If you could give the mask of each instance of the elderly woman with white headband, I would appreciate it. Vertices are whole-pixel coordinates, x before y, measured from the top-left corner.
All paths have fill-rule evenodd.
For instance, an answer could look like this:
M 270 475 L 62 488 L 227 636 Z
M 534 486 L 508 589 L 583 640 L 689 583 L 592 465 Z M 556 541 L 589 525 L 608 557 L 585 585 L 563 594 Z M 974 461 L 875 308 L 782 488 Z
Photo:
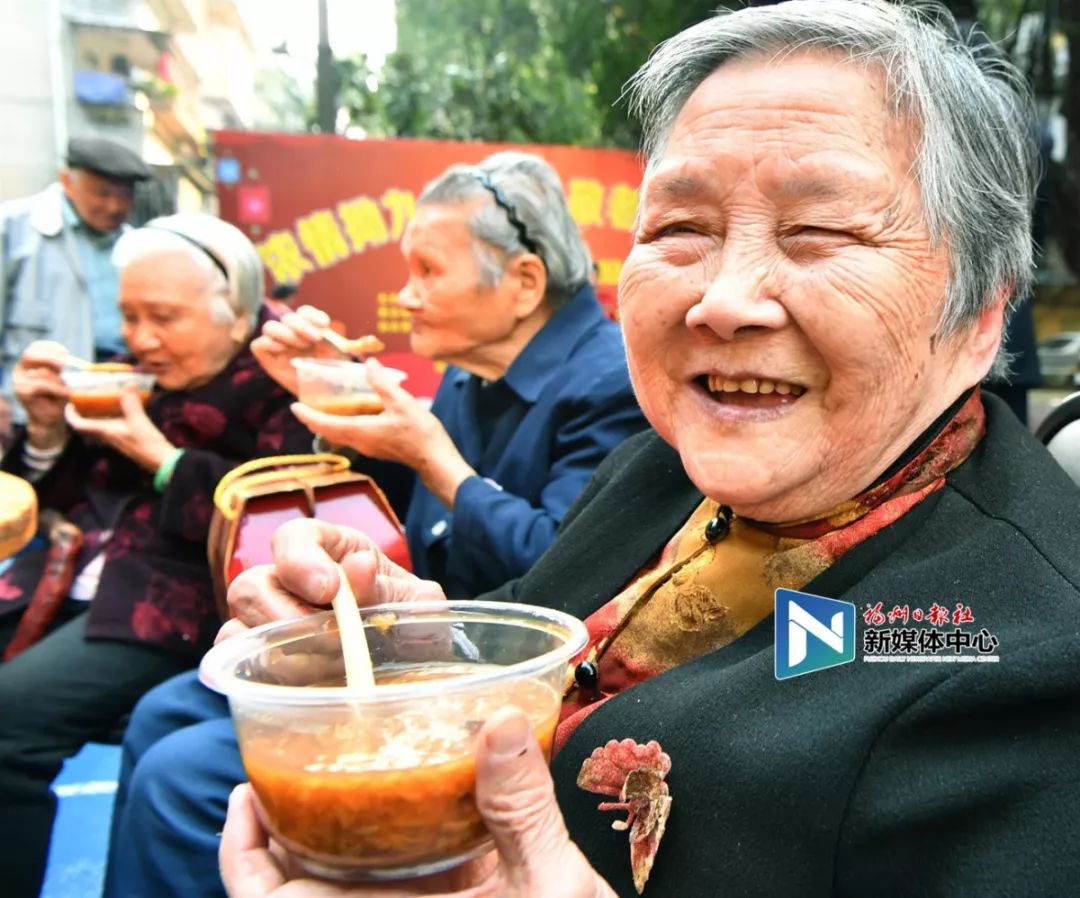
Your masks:
M 75 411 L 60 375 L 68 351 L 58 343 L 38 342 L 28 347 L 15 368 L 15 391 L 28 420 L 2 466 L 34 483 L 41 508 L 60 513 L 81 530 L 84 541 L 67 598 L 61 597 L 43 638 L 0 665 L 0 791 L 5 795 L 0 824 L 0 860 L 8 896 L 36 896 L 41 885 L 55 805 L 49 786 L 64 761 L 87 741 L 107 735 L 148 688 L 194 665 L 220 626 L 205 552 L 214 489 L 223 473 L 252 456 L 310 448 L 311 435 L 289 412 L 289 397 L 262 370 L 249 351 L 250 340 L 264 322 L 262 266 L 253 245 L 234 227 L 205 214 L 183 214 L 159 219 L 122 237 L 115 248 L 124 336 L 138 368 L 155 376 L 156 386 L 145 408 L 134 390 L 122 396 L 121 416 L 88 419 Z M 42 571 L 42 552 L 20 556 L 0 581 L 0 636 L 6 646 L 28 615 L 40 615 L 39 598 L 54 587 L 52 570 Z

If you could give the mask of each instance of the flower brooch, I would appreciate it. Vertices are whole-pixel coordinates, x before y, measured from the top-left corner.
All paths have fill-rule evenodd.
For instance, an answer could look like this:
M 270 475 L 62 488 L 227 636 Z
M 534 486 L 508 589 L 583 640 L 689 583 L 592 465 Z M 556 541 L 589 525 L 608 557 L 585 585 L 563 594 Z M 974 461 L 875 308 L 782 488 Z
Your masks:
M 665 778 L 671 769 L 671 760 L 655 740 L 643 745 L 626 738 L 621 741 L 611 740 L 605 746 L 595 749 L 584 762 L 577 778 L 577 785 L 587 791 L 618 798 L 618 801 L 599 803 L 598 810 L 626 810 L 627 819 L 614 821 L 611 828 L 621 831 L 629 829 L 631 864 L 635 889 L 641 894 L 649 877 L 671 808 L 672 800 Z

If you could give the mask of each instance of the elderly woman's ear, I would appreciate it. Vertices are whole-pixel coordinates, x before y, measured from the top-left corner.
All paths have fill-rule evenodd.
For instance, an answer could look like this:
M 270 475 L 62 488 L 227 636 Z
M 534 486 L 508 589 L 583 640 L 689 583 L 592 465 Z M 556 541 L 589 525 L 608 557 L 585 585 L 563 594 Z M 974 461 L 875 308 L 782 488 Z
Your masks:
M 547 273 L 543 261 L 535 253 L 522 253 L 511 260 L 507 268 L 506 277 L 512 281 L 514 289 L 513 296 L 513 305 L 518 318 L 523 319 L 529 317 L 544 303 L 547 287 Z
M 242 313 L 238 313 L 235 319 L 230 326 L 230 339 L 235 343 L 239 345 L 243 345 L 253 333 L 251 326 L 251 319 L 247 312 Z
M 969 365 L 972 372 L 972 385 L 981 381 L 991 373 L 1003 336 L 1006 299 L 1006 292 L 1002 290 L 992 304 L 983 308 L 972 323 L 957 335 L 959 357 Z

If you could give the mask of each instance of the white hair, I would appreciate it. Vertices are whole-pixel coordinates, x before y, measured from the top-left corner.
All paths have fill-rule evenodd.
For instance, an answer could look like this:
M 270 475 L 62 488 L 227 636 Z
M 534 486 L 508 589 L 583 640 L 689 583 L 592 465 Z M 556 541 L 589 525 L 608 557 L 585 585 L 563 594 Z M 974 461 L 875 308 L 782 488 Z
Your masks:
M 261 259 L 251 241 L 234 226 L 215 217 L 204 213 L 181 213 L 152 220 L 143 227 L 126 232 L 116 243 L 111 257 L 119 269 L 147 256 L 165 252 L 183 252 L 205 273 L 212 304 L 211 312 L 214 322 L 231 325 L 240 315 L 246 315 L 249 335 L 254 332 L 263 299 L 263 279 Z
M 120 270 L 146 258 L 166 254 L 183 254 L 205 275 L 207 289 L 211 304 L 211 314 L 215 323 L 227 325 L 235 321 L 237 314 L 230 301 L 226 278 L 201 249 L 178 235 L 165 231 L 146 228 L 140 228 L 124 233 L 116 243 L 112 255 L 113 264 Z
M 1031 217 L 1037 173 L 1032 127 L 1034 120 L 1029 92 L 1021 74 L 982 36 L 963 38 L 951 13 L 939 2 L 896 3 L 885 0 L 792 0 L 777 5 L 722 11 L 661 44 L 627 85 L 632 110 L 643 126 L 643 149 L 651 166 L 662 157 L 674 121 L 693 92 L 711 73 L 729 61 L 758 56 L 775 57 L 797 51 L 817 50 L 840 55 L 851 63 L 876 68 L 884 74 L 894 116 L 907 118 L 919 132 L 915 167 L 926 222 L 934 245 L 946 244 L 949 255 L 949 278 L 938 329 L 944 337 L 973 322 L 982 310 L 1005 297 L 1007 315 L 1032 287 L 1033 269 Z M 1006 374 L 1009 360 L 1001 347 L 991 373 Z

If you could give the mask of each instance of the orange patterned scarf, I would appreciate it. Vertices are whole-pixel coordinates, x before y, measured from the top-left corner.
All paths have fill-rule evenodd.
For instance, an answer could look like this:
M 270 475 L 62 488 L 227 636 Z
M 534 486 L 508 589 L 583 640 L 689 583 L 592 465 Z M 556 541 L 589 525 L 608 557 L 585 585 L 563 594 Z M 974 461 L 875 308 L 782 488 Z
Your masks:
M 737 518 L 711 498 L 704 501 L 662 550 L 656 561 L 640 572 L 622 592 L 586 619 L 590 642 L 569 668 L 561 722 L 556 737 L 556 751 L 585 717 L 608 698 L 666 670 L 729 644 L 772 613 L 776 588 L 801 589 L 852 548 L 887 527 L 944 484 L 946 475 L 966 459 L 985 433 L 985 413 L 976 389 L 930 442 L 909 461 L 858 496 L 815 518 L 778 525 Z

